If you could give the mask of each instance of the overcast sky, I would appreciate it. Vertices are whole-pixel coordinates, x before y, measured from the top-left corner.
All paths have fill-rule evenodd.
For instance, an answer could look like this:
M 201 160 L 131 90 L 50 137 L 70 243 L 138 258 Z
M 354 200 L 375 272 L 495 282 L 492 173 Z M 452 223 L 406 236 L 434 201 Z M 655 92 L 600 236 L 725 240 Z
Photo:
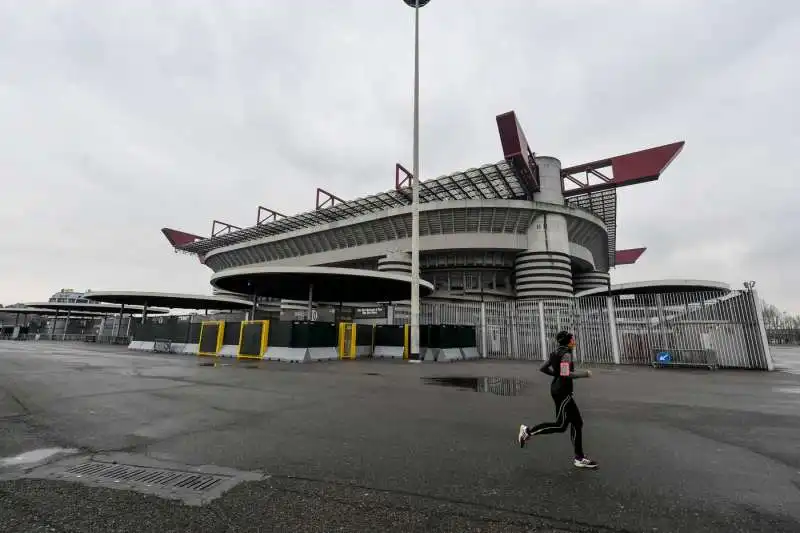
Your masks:
M 244 226 L 254 224 L 259 204 L 290 214 L 312 209 L 317 185 L 347 198 L 391 189 L 395 162 L 411 163 L 412 118 L 413 12 L 399 0 L 81 0 L 0 0 L 0 303 L 43 300 L 60 288 L 123 289 L 210 292 L 210 271 L 191 256 L 175 254 L 158 229 L 165 226 L 208 235 L 214 218 Z M 746 279 L 756 280 L 762 296 L 780 307 L 800 312 L 800 125 L 799 96 L 800 1 L 645 0 L 434 0 L 422 11 L 421 146 L 423 179 L 502 159 L 494 116 L 516 109 L 535 152 L 560 158 L 564 166 L 680 140 L 687 146 L 660 181 L 619 191 L 618 248 L 648 246 L 639 264 L 615 269 L 613 282 L 682 277 L 721 280 L 738 287 Z

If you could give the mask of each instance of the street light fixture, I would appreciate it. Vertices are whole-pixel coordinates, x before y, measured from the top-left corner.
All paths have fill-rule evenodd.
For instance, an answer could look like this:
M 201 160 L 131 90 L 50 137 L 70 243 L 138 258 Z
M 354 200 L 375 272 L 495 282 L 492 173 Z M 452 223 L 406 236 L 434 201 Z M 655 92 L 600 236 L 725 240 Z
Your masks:
M 411 284 L 411 311 L 409 349 L 409 359 L 419 359 L 419 320 L 420 310 L 419 291 L 420 279 L 419 256 L 419 8 L 423 7 L 428 4 L 430 0 L 404 0 L 405 4 L 415 9 L 414 79 L 414 87 L 413 106 L 414 110 L 413 131 L 413 161 L 411 185 L 412 189 L 412 239 L 411 262 L 412 277 Z

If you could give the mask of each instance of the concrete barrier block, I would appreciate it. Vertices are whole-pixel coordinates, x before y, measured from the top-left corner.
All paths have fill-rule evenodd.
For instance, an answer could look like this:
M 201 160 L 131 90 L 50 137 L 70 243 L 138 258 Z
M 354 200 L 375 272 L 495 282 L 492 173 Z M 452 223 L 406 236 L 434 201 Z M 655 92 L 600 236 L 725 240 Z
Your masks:
M 461 349 L 462 355 L 464 360 L 471 360 L 480 359 L 480 355 L 478 351 L 477 347 L 466 347 Z
M 183 345 L 183 351 L 177 352 L 187 355 L 198 355 L 199 351 L 199 344 L 195 343 L 188 343 Z
M 302 363 L 310 361 L 310 359 L 307 348 L 270 347 L 268 347 L 263 358 L 265 360 Z
M 446 348 L 444 349 L 440 349 L 436 359 L 439 362 L 452 362 L 459 361 L 463 360 L 463 354 L 459 348 Z
M 442 349 L 436 348 L 420 347 L 420 360 L 424 362 L 434 362 L 437 360 L 438 356 Z
M 154 352 L 155 348 L 155 343 L 152 341 L 134 341 L 129 344 L 128 348 L 137 351 L 150 352 Z M 135 343 L 135 346 L 131 346 Z
M 366 358 L 372 355 L 372 346 L 356 346 L 356 358 Z M 401 352 L 401 358 L 402 356 L 402 350 Z
M 238 351 L 238 345 L 223 345 L 217 355 L 221 357 L 232 358 L 236 358 Z
M 375 346 L 373 354 L 373 357 L 378 358 L 397 358 L 402 359 L 404 355 L 404 347 L 400 346 Z
M 307 351 L 308 356 L 311 361 L 315 361 L 338 360 L 339 358 L 336 347 L 318 347 L 316 348 L 308 348 Z

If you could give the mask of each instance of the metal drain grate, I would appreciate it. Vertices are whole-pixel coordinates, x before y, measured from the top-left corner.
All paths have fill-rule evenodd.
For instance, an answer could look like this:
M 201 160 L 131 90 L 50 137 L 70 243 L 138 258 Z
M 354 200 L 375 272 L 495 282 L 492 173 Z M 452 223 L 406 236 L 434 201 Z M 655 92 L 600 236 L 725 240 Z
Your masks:
M 203 505 L 215 499 L 242 482 L 258 482 L 270 476 L 259 472 L 249 472 L 211 465 L 187 465 L 135 454 L 118 453 L 88 456 L 75 456 L 30 470 L 16 472 L 14 479 L 18 477 L 74 482 L 96 487 L 132 491 L 167 499 L 180 500 L 189 505 Z
M 81 478 L 90 478 L 98 480 L 107 480 L 115 482 L 123 482 L 127 484 L 141 484 L 151 487 L 155 486 L 166 489 L 176 489 L 201 493 L 209 491 L 230 478 L 225 476 L 164 469 L 99 462 L 85 462 L 66 469 L 63 473 Z

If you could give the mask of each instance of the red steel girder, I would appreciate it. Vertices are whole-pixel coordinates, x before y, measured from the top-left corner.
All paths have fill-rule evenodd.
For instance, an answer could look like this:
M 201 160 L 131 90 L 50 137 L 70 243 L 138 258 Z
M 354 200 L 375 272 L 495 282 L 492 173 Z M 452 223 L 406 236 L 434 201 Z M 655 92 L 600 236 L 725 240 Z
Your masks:
M 497 125 L 505 160 L 511 165 L 519 179 L 521 184 L 529 197 L 540 190 L 539 170 L 535 160 L 535 154 L 531 150 L 523 130 L 514 111 L 510 111 L 496 116 Z
M 173 247 L 178 248 L 196 241 L 206 239 L 203 237 L 170 228 L 162 228 L 161 231 Z
M 565 180 L 579 186 L 573 189 L 564 189 L 564 196 L 567 197 L 658 180 L 660 176 L 683 149 L 685 142 L 682 141 L 656 147 L 562 169 L 562 188 Z M 589 184 L 589 174 L 600 179 L 600 183 Z M 599 171 L 608 167 L 612 169 L 613 176 L 609 176 Z M 585 183 L 574 175 L 585 174 Z
M 262 206 L 258 206 L 257 219 L 256 226 L 261 225 L 269 222 L 278 220 L 279 217 L 286 218 L 286 215 Z M 267 216 L 262 216 L 265 212 Z
M 218 236 L 224 233 L 230 233 L 234 230 L 241 230 L 242 228 L 228 223 L 216 220 L 213 220 L 212 227 L 211 236 L 214 237 Z M 218 225 L 221 229 L 216 229 Z
M 616 250 L 615 255 L 615 266 L 634 264 L 641 256 L 646 250 L 646 246 L 641 248 L 637 248 L 620 250 Z
M 337 202 L 341 204 L 346 202 L 344 200 L 321 188 L 317 188 L 316 193 L 316 210 L 324 209 L 328 207 L 333 207 Z M 322 200 L 322 202 L 320 198 L 322 194 L 324 197 Z
M 398 191 L 402 189 L 407 187 L 411 187 L 413 174 L 401 164 L 397 162 L 396 166 L 395 187 Z M 402 180 L 401 178 L 401 174 L 403 175 Z
M 395 179 L 395 189 L 405 198 L 410 202 L 412 201 L 412 195 L 410 189 L 413 183 L 413 174 L 401 164 L 397 162 L 396 166 Z

